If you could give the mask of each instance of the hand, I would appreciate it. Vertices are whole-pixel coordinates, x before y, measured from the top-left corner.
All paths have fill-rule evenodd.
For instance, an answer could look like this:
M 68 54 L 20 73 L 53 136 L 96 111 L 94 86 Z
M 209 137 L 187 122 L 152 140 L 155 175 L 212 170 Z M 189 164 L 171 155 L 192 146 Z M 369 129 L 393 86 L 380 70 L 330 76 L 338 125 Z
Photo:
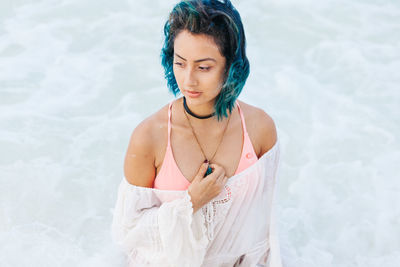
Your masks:
M 208 163 L 203 163 L 200 167 L 198 173 L 197 173 L 188 189 L 188 192 L 191 197 L 193 208 L 193 214 L 199 209 L 206 204 L 211 200 L 221 193 L 222 190 L 228 179 L 229 178 L 225 175 L 225 171 L 223 167 L 216 164 L 210 164 L 211 170 L 212 168 L 212 173 L 205 177 L 203 177 L 208 167 Z

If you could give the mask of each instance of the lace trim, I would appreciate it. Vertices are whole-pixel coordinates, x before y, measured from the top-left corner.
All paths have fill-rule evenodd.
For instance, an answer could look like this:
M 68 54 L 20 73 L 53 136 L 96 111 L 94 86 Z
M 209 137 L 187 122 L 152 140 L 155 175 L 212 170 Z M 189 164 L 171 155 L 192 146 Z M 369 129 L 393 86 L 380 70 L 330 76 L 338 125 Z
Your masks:
M 220 209 L 218 205 L 225 204 L 231 201 L 232 195 L 230 187 L 226 184 L 224 187 L 226 193 L 224 198 L 210 201 L 207 205 L 203 206 L 202 209 L 205 219 L 205 223 L 207 231 L 207 236 L 209 241 L 213 240 L 214 236 L 214 230 L 216 222 L 215 217 L 216 219 L 217 211 L 217 210 L 221 210 L 218 214 L 219 214 L 223 215 L 218 217 L 222 217 L 226 214 L 227 210 L 228 209 L 224 208 Z M 224 211 L 223 213 L 221 212 Z

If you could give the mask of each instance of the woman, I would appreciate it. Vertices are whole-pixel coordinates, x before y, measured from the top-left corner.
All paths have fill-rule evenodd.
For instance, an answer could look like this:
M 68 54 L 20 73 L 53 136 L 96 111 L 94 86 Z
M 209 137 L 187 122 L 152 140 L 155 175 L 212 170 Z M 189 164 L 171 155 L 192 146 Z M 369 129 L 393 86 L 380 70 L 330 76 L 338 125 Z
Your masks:
M 184 96 L 176 99 L 140 123 L 133 132 L 126 155 L 124 168 L 125 176 L 120 185 L 112 228 L 114 240 L 125 250 L 131 266 L 257 266 L 280 266 L 279 248 L 273 228 L 272 201 L 279 155 L 279 149 L 274 121 L 263 110 L 237 100 L 249 73 L 249 65 L 245 51 L 245 35 L 239 14 L 229 1 L 198 1 L 181 1 L 173 9 L 164 27 L 165 43 L 161 54 L 169 89 L 176 96 L 180 93 Z

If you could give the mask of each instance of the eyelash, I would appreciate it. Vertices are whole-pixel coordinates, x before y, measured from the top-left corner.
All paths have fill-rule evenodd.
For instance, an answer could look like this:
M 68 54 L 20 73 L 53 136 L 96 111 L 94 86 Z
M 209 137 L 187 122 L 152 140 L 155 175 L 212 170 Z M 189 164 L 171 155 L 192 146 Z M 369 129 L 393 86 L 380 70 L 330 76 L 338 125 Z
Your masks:
M 199 66 L 200 70 L 204 71 L 208 71 L 211 67 L 200 67 Z M 177 66 L 182 66 L 182 63 L 176 62 L 173 64 L 179 65 Z

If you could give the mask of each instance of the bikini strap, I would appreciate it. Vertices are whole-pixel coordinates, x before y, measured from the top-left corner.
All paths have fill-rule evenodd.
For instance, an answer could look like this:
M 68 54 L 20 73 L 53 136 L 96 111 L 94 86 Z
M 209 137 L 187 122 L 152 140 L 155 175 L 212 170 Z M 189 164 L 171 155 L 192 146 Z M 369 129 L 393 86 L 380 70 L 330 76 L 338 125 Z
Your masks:
M 168 112 L 168 142 L 167 147 L 170 147 L 170 141 L 171 125 L 171 112 L 173 100 L 169 103 Z
M 237 103 L 239 113 L 241 117 L 243 131 L 246 135 L 247 133 L 247 129 L 243 113 L 242 112 L 238 101 L 236 99 L 236 105 Z

